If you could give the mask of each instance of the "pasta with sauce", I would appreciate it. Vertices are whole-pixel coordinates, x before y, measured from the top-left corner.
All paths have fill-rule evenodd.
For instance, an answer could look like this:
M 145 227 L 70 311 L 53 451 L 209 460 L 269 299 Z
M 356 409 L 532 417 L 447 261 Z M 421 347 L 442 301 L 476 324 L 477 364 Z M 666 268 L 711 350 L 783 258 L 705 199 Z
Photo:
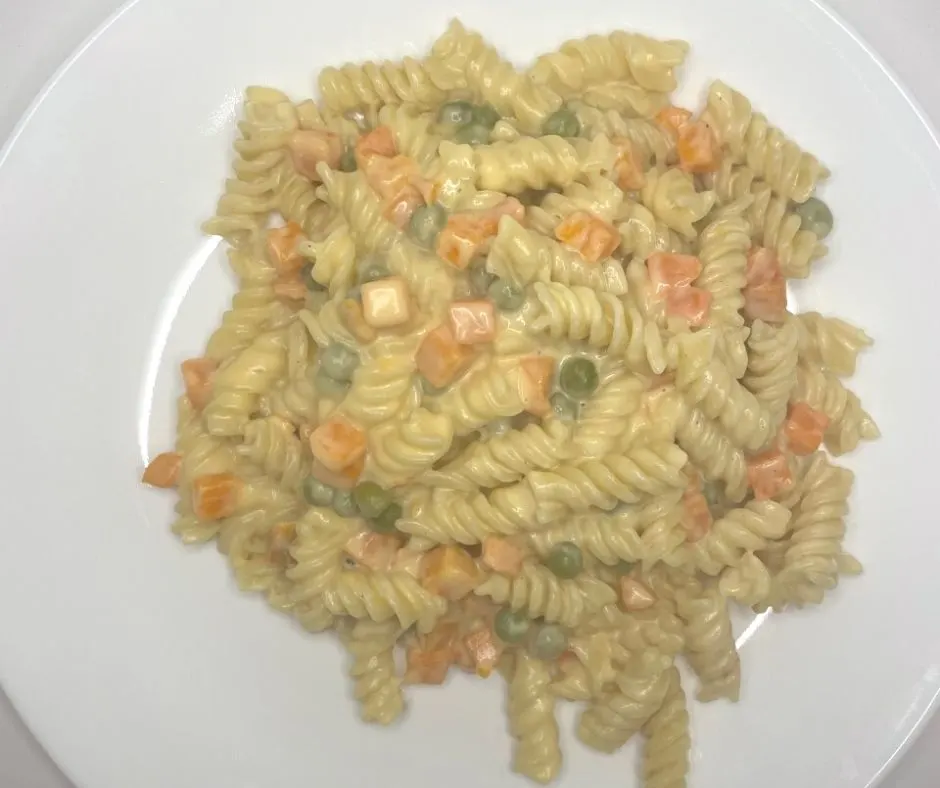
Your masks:
M 178 490 L 174 531 L 185 543 L 216 542 L 243 590 L 257 592 L 312 633 L 335 632 L 349 653 L 351 690 L 364 722 L 388 725 L 404 714 L 411 684 L 442 684 L 451 670 L 506 678 L 513 769 L 541 784 L 555 780 L 563 765 L 555 707 L 562 700 L 584 703 L 576 734 L 593 749 L 612 753 L 638 734 L 646 740 L 638 770 L 648 788 L 685 787 L 690 765 L 689 711 L 677 663 L 683 659 L 698 677 L 698 700 L 739 699 L 742 669 L 729 614 L 734 606 L 779 610 L 819 603 L 861 565 L 845 549 L 853 474 L 828 459 L 880 434 L 848 382 L 872 339 L 841 318 L 788 309 L 787 282 L 822 264 L 834 219 L 816 191 L 830 173 L 732 88 L 716 81 L 696 113 L 671 103 L 689 46 L 626 31 L 571 40 L 520 69 L 478 34 L 455 20 L 424 56 L 324 68 L 319 77 L 320 99 L 295 100 L 273 87 L 247 90 L 232 171 L 205 231 L 223 237 L 239 288 L 200 357 L 184 360 L 175 449 L 155 456 L 142 474 L 145 484 Z

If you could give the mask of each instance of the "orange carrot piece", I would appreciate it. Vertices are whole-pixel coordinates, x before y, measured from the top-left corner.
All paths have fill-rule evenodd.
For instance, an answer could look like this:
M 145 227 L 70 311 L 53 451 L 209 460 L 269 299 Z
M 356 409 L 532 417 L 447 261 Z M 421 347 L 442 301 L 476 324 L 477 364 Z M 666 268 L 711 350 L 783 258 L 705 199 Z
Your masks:
M 521 571 L 523 561 L 525 557 L 525 553 L 519 545 L 506 538 L 493 536 L 487 536 L 483 541 L 481 559 L 482 563 L 492 571 L 511 576 L 517 576 Z
M 142 482 L 153 487 L 162 488 L 171 488 L 177 485 L 182 458 L 180 454 L 175 452 L 164 452 L 155 456 L 147 466 L 142 476 Z
M 617 154 L 612 172 L 615 181 L 620 189 L 627 191 L 636 191 L 643 188 L 646 182 L 646 177 L 640 162 L 640 156 L 634 143 L 626 138 L 614 138 L 612 142 L 617 150 Z
M 696 256 L 661 252 L 656 252 L 647 259 L 647 266 L 651 280 L 658 292 L 671 288 L 689 286 L 701 274 L 702 268 L 701 261 Z
M 415 211 L 424 204 L 424 199 L 418 189 L 412 185 L 408 185 L 392 198 L 388 200 L 383 211 L 383 217 L 389 221 L 401 230 L 405 229 Z
M 463 638 L 463 645 L 466 649 L 473 663 L 476 674 L 483 679 L 490 676 L 502 654 L 504 647 L 495 636 L 494 632 L 488 627 L 478 627 Z
M 427 553 L 422 568 L 421 584 L 429 591 L 452 601 L 460 599 L 470 593 L 482 580 L 482 572 L 468 553 L 459 547 L 452 545 L 436 547 Z
M 357 164 L 360 169 L 366 170 L 374 157 L 392 158 L 398 153 L 393 133 L 388 126 L 379 126 L 369 132 L 359 137 L 355 144 L 354 152 Z
M 195 358 L 184 361 L 181 365 L 181 372 L 187 397 L 195 410 L 200 411 L 208 404 L 212 393 L 212 380 L 218 365 L 214 360 L 206 358 Z
M 459 628 L 455 622 L 444 622 L 438 624 L 431 633 L 419 637 L 407 648 L 404 682 L 408 684 L 425 684 L 438 685 L 443 683 L 450 668 L 456 660 L 457 643 L 459 638 Z
M 394 562 L 401 547 L 401 540 L 393 535 L 376 533 L 369 530 L 365 530 L 349 538 L 344 548 L 345 552 L 354 558 L 358 563 L 375 571 L 389 571 Z
M 491 342 L 495 336 L 496 332 L 495 312 L 493 302 L 486 300 L 452 301 L 449 311 L 451 329 L 457 342 L 463 345 L 473 345 Z
M 702 121 L 688 123 L 679 130 L 677 148 L 679 159 L 679 168 L 687 172 L 699 174 L 718 171 L 721 161 L 721 149 L 715 134 L 707 124 Z
M 787 421 L 784 426 L 784 435 L 789 449 L 794 453 L 800 455 L 807 455 L 816 451 L 822 442 L 825 433 L 829 426 L 830 419 L 824 412 L 814 409 L 804 402 L 798 402 L 790 404 Z
M 288 222 L 285 226 L 269 229 L 267 233 L 267 247 L 270 260 L 277 271 L 283 276 L 290 276 L 299 272 L 303 266 L 304 261 L 296 248 L 303 235 L 303 231 L 300 225 L 294 222 Z
M 271 562 L 282 567 L 295 563 L 293 557 L 290 552 L 290 548 L 296 537 L 296 527 L 294 522 L 282 522 L 272 527 L 268 557 Z
M 702 538 L 708 533 L 713 521 L 707 500 L 700 489 L 690 490 L 685 493 L 682 500 L 683 510 L 680 520 L 681 524 L 686 531 L 686 541 L 695 542 Z
M 194 479 L 192 487 L 192 501 L 193 511 L 196 517 L 201 520 L 217 520 L 230 516 L 235 511 L 243 483 L 233 473 L 222 473 L 199 476 Z
M 540 417 L 544 417 L 550 412 L 551 408 L 549 397 L 555 373 L 555 359 L 549 356 L 531 356 L 520 359 L 520 366 L 532 384 L 531 394 L 526 411 Z
M 707 319 L 713 298 L 711 293 L 695 286 L 683 286 L 669 289 L 666 298 L 666 310 L 668 315 L 684 318 L 690 325 L 695 327 L 703 325 Z
M 770 499 L 790 489 L 793 483 L 792 473 L 784 453 L 779 448 L 775 448 L 758 455 L 748 458 L 748 479 L 757 500 Z
M 745 301 L 743 312 L 745 318 L 751 321 L 760 320 L 770 323 L 779 323 L 785 320 L 787 313 L 787 299 L 786 282 L 783 277 L 778 277 L 767 283 L 745 287 L 743 294 Z
M 692 113 L 686 109 L 674 106 L 668 106 L 658 112 L 655 118 L 656 123 L 661 127 L 677 137 L 681 131 L 692 118 Z
M 555 229 L 555 237 L 564 244 L 578 251 L 587 262 L 596 263 L 610 256 L 620 243 L 621 237 L 616 227 L 585 211 L 575 211 L 563 220 Z
M 290 306 L 296 307 L 300 306 L 305 299 L 307 294 L 307 290 L 306 286 L 296 273 L 295 275 L 279 279 L 274 282 L 273 289 L 275 295 L 278 300 Z
M 746 284 L 751 287 L 769 283 L 782 276 L 777 254 L 773 249 L 766 247 L 752 247 L 748 252 L 746 268 Z
M 345 490 L 351 490 L 356 484 L 364 469 L 365 454 L 356 461 L 338 471 L 331 471 L 318 461 L 314 460 L 311 465 L 311 475 L 323 483 L 335 488 Z
M 342 150 L 342 142 L 338 134 L 324 130 L 298 130 L 291 134 L 287 145 L 295 170 L 311 181 L 319 181 L 320 177 L 316 170 L 318 164 L 323 161 L 332 169 L 338 168 Z
M 629 612 L 634 612 L 650 608 L 656 603 L 655 595 L 650 588 L 640 581 L 628 575 L 620 577 L 620 599 L 623 609 Z
M 433 386 L 440 388 L 448 385 L 467 369 L 475 357 L 475 352 L 472 347 L 458 343 L 449 324 L 445 322 L 427 334 L 418 349 L 416 356 L 416 368 Z
M 362 429 L 340 416 L 334 416 L 313 430 L 309 441 L 313 457 L 329 470 L 336 472 L 348 467 L 362 458 L 366 451 L 366 436 Z

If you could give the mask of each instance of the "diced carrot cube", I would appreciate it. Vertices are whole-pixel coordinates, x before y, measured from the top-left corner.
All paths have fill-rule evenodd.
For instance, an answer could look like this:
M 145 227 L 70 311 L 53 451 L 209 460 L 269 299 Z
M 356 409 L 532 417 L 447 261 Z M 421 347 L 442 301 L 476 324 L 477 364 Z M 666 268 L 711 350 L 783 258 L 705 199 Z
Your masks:
M 427 684 L 438 685 L 443 683 L 456 657 L 456 647 L 459 637 L 459 628 L 455 622 L 445 622 L 437 625 L 429 635 L 419 637 L 407 648 L 404 682 L 410 684 Z
M 425 201 L 416 186 L 408 185 L 388 201 L 383 211 L 383 217 L 402 230 L 407 226 L 413 214 Z
M 206 358 L 193 358 L 183 362 L 181 366 L 181 372 L 187 397 L 195 410 L 200 411 L 208 404 L 212 393 L 212 380 L 218 365 L 214 360 Z
M 619 231 L 614 226 L 585 211 L 575 211 L 555 227 L 555 237 L 564 244 L 578 251 L 587 262 L 595 263 L 610 256 L 621 242 Z
M 756 286 L 769 283 L 782 276 L 777 255 L 773 249 L 766 247 L 752 247 L 748 254 L 746 268 L 746 286 Z
M 742 311 L 746 319 L 751 321 L 759 319 L 771 323 L 779 323 L 785 320 L 787 313 L 787 300 L 786 281 L 781 275 L 769 282 L 746 286 L 743 291 L 745 303 Z
M 683 286 L 668 289 L 666 297 L 666 311 L 668 315 L 682 318 L 688 321 L 689 325 L 697 327 L 703 325 L 707 319 L 713 298 L 711 293 L 700 288 L 692 286 Z
M 692 113 L 686 109 L 674 106 L 668 106 L 658 112 L 655 118 L 656 123 L 669 132 L 678 138 L 679 133 L 691 119 Z
M 636 147 L 632 141 L 626 138 L 614 138 L 612 142 L 617 150 L 617 155 L 612 172 L 619 188 L 625 191 L 635 191 L 643 188 L 646 182 L 646 177 Z
M 159 454 L 152 459 L 146 468 L 142 476 L 142 482 L 151 486 L 161 488 L 171 488 L 176 486 L 179 474 L 182 458 L 180 454 L 175 452 L 165 452 Z
M 375 156 L 369 159 L 363 169 L 366 178 L 371 187 L 385 200 L 392 200 L 407 187 L 421 174 L 416 162 L 409 157 L 402 155 L 395 155 L 390 158 Z
M 748 479 L 757 500 L 771 499 L 790 489 L 793 483 L 792 473 L 784 453 L 779 448 L 775 448 L 758 455 L 748 458 Z
M 312 181 L 320 181 L 319 175 L 316 170 L 318 164 L 323 161 L 332 169 L 337 169 L 342 153 L 342 142 L 339 136 L 332 132 L 324 130 L 299 130 L 292 133 L 287 145 L 295 169 L 302 175 Z
M 390 571 L 401 546 L 401 540 L 393 535 L 376 533 L 370 530 L 364 530 L 349 539 L 344 548 L 345 552 L 354 558 L 358 563 L 375 571 Z
M 316 428 L 311 435 L 309 443 L 313 457 L 329 470 L 336 472 L 348 467 L 363 457 L 366 451 L 366 436 L 362 429 L 340 416 L 334 416 Z
M 650 608 L 656 603 L 656 597 L 650 588 L 640 581 L 628 575 L 620 577 L 620 601 L 625 611 L 634 612 Z
M 376 339 L 376 331 L 366 322 L 361 303 L 355 300 L 346 298 L 338 306 L 338 313 L 344 325 L 359 342 L 365 344 L 370 343 Z
M 467 369 L 475 358 L 475 353 L 472 347 L 458 343 L 448 323 L 442 323 L 424 337 L 416 355 L 416 365 L 418 370 L 433 386 L 440 388 L 448 385 Z
M 476 255 L 479 248 L 479 244 L 468 238 L 462 236 L 452 227 L 446 226 L 438 235 L 435 252 L 441 259 L 460 270 L 465 270 Z
M 508 539 L 494 536 L 487 536 L 483 542 L 481 558 L 482 563 L 492 571 L 511 576 L 515 576 L 520 573 L 525 554 L 521 547 Z
M 677 147 L 680 169 L 690 173 L 706 173 L 718 171 L 721 161 L 721 149 L 715 134 L 707 124 L 702 121 L 692 122 L 680 128 Z
M 362 307 L 365 323 L 374 328 L 388 328 L 400 325 L 410 320 L 412 311 L 411 299 L 408 285 L 402 277 L 392 276 L 363 284 L 361 288 Z
M 456 341 L 463 345 L 473 345 L 491 342 L 495 336 L 496 328 L 494 305 L 490 300 L 473 300 L 471 301 L 457 301 L 452 303 L 449 310 L 450 325 Z
M 390 569 L 395 572 L 404 572 L 417 579 L 421 575 L 425 553 L 420 552 L 406 547 L 398 550 L 396 554 Z
M 283 276 L 290 276 L 300 271 L 303 266 L 303 259 L 297 250 L 298 243 L 303 236 L 303 231 L 299 224 L 289 221 L 285 226 L 269 229 L 267 233 L 267 245 L 269 257 L 276 270 Z
M 278 300 L 291 306 L 298 306 L 305 300 L 307 293 L 307 287 L 296 274 L 287 278 L 283 278 L 276 280 L 273 286 L 274 293 Z
M 491 239 L 497 234 L 499 220 L 502 215 L 499 206 L 487 211 L 465 211 L 452 214 L 438 237 L 436 251 L 442 259 L 461 270 L 465 269 L 472 259 L 486 250 Z M 504 205 L 509 201 L 505 201 L 500 205 Z M 511 204 L 506 210 L 511 210 Z
M 290 553 L 290 548 L 294 541 L 296 536 L 296 530 L 295 523 L 291 522 L 282 522 L 273 527 L 271 533 L 271 540 L 269 550 L 268 557 L 271 562 L 281 566 L 285 566 L 295 562 Z
M 551 410 L 549 397 L 555 373 L 555 359 L 550 356 L 531 356 L 520 359 L 520 366 L 532 385 L 531 395 L 528 399 L 526 411 L 540 417 L 546 416 Z
M 690 285 L 701 273 L 702 268 L 701 261 L 696 256 L 661 252 L 656 252 L 647 259 L 647 266 L 651 280 L 658 292 L 671 288 L 686 286 Z
M 314 460 L 311 465 L 311 475 L 323 483 L 335 488 L 345 490 L 351 490 L 356 484 L 364 469 L 365 461 L 365 454 L 356 461 L 338 471 L 331 471 L 318 461 Z
M 680 521 L 686 532 L 686 540 L 693 543 L 704 537 L 710 528 L 713 520 L 706 498 L 700 490 L 688 490 L 682 498 L 683 509 Z
M 388 126 L 379 126 L 359 137 L 355 145 L 355 157 L 359 168 L 366 171 L 374 156 L 392 158 L 398 153 L 393 133 Z
M 201 520 L 216 520 L 230 516 L 236 510 L 238 499 L 242 486 L 241 480 L 231 473 L 220 473 L 200 476 L 194 479 L 192 487 L 192 501 L 193 511 L 196 517 Z
M 797 402 L 790 405 L 787 420 L 784 426 L 784 435 L 786 439 L 788 448 L 794 453 L 800 455 L 807 455 L 816 451 L 822 442 L 825 433 L 829 426 L 830 419 L 824 412 L 814 409 L 804 402 Z
M 489 677 L 496 665 L 504 649 L 503 645 L 499 642 L 490 628 L 486 627 L 478 627 L 463 638 L 463 644 L 473 662 L 476 674 L 482 678 Z
M 482 572 L 468 553 L 459 547 L 452 545 L 444 545 L 433 549 L 427 553 L 422 569 L 422 585 L 429 591 L 452 601 L 460 599 L 470 593 L 482 580 Z

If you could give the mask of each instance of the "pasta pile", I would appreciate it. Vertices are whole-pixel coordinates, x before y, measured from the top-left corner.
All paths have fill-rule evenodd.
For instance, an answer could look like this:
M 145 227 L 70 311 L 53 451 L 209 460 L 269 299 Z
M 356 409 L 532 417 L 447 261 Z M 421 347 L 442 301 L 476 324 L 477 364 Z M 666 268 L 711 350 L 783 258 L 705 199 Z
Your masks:
M 728 612 L 733 603 L 761 610 L 816 604 L 861 565 L 842 548 L 852 474 L 829 459 L 879 435 L 873 420 L 844 383 L 870 338 L 837 317 L 787 311 L 787 279 L 806 278 L 825 252 L 833 217 L 814 190 L 830 174 L 727 85 L 715 81 L 697 115 L 670 102 L 688 45 L 621 31 L 567 42 L 520 72 L 480 36 L 454 21 L 425 58 L 327 68 L 319 76 L 320 100 L 295 102 L 273 88 L 248 88 L 231 177 L 205 231 L 224 237 L 239 289 L 201 357 L 184 361 L 177 445 L 147 466 L 144 482 L 179 489 L 174 531 L 185 543 L 217 542 L 245 591 L 257 591 L 312 632 L 334 629 L 349 652 L 354 695 L 364 720 L 387 725 L 402 715 L 408 684 L 442 684 L 451 669 L 505 676 L 514 770 L 545 784 L 562 768 L 554 706 L 561 698 L 584 703 L 576 734 L 589 747 L 612 753 L 637 734 L 643 738 L 642 773 L 649 788 L 685 786 L 689 760 L 688 712 L 676 661 L 681 656 L 697 677 L 698 700 L 739 699 L 740 664 Z

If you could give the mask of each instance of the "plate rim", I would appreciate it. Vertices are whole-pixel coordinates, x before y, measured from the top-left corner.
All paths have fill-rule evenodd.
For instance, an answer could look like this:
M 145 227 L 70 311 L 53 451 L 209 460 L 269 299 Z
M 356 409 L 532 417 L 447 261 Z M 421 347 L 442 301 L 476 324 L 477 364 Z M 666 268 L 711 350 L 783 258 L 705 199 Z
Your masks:
M 107 33 L 112 26 L 144 0 L 126 0 L 100 22 L 59 64 L 38 90 L 16 122 L 0 148 L 0 179 L 4 178 L 4 166 L 20 139 L 29 128 L 34 116 L 70 70 L 95 43 Z M 803 0 L 811 7 L 818 11 L 856 44 L 878 68 L 912 111 L 936 148 L 940 151 L 940 125 L 936 125 L 918 98 L 905 81 L 857 28 L 825 0 Z M 0 690 L 5 694 L 13 710 L 33 741 L 64 777 L 76 788 L 97 788 L 78 781 L 71 770 L 54 754 L 52 745 L 39 735 L 27 700 L 11 689 L 4 666 L 4 656 L 0 653 Z M 866 788 L 884 786 L 886 780 L 924 732 L 928 723 L 940 710 L 940 687 L 939 685 L 898 746 L 866 784 Z

